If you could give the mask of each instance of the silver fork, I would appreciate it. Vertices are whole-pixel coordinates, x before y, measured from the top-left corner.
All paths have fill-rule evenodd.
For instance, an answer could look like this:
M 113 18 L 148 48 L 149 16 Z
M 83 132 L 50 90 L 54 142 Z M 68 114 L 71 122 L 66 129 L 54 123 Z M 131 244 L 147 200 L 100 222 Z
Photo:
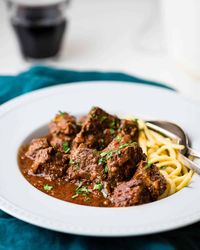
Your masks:
M 189 168 L 193 170 L 198 174 L 200 175 L 200 167 L 198 164 L 191 160 L 187 157 L 184 155 L 190 155 L 195 157 L 200 158 L 198 152 L 197 152 L 192 149 L 190 147 L 188 151 L 188 145 L 184 143 L 185 144 L 181 143 L 181 138 L 175 134 L 168 130 L 162 127 L 157 125 L 161 121 L 147 121 L 146 123 L 147 127 L 153 130 L 162 134 L 167 137 L 172 138 L 170 139 L 177 141 L 175 142 L 180 143 L 184 145 L 187 149 L 185 152 L 181 151 L 180 157 L 179 160 L 185 165 Z M 195 152 L 195 154 L 192 154 L 192 152 Z

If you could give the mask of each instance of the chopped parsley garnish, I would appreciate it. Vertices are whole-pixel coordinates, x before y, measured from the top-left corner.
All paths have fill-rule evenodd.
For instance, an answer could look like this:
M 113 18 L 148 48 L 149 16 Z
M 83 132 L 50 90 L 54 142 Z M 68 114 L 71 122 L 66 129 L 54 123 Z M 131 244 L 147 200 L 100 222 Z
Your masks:
M 110 133 L 111 135 L 115 134 L 115 130 L 112 128 L 110 128 Z
M 92 117 L 93 119 L 97 119 L 97 115 L 93 114 Z
M 118 150 L 116 150 L 113 152 L 117 154 L 117 155 L 121 154 L 121 152 L 118 148 Z
M 63 116 L 67 113 L 61 111 L 59 111 L 59 115 Z
M 161 166 L 160 169 L 165 169 L 169 166 Z
M 70 150 L 69 142 L 64 142 L 63 145 L 63 149 L 64 153 L 68 153 Z
M 131 146 L 135 144 L 137 142 L 128 142 L 130 143 L 126 143 L 119 146 L 119 149 L 122 149 L 128 146 Z
M 100 158 L 98 161 L 98 165 L 100 165 L 106 163 L 106 159 L 104 158 Z
M 79 196 L 79 194 L 75 194 L 70 198 L 74 199 Z
M 130 143 L 127 143 L 120 145 L 119 148 L 122 149 L 130 145 Z
M 93 188 L 93 190 L 96 190 L 101 191 L 103 188 L 103 184 L 101 183 L 96 183 Z
M 70 158 L 69 161 L 70 166 L 71 165 L 75 165 L 76 169 L 79 170 L 80 170 L 80 158 L 79 161 L 75 161 Z
M 75 163 L 70 157 L 69 164 L 71 165 Z
M 49 191 L 51 191 L 53 188 L 53 186 L 46 184 L 43 186 L 44 190 Z
M 111 150 L 100 153 L 100 157 L 102 158 L 99 158 L 98 163 L 99 165 L 104 164 L 105 164 L 107 160 L 111 158 L 113 155 L 113 154 L 117 154 L 117 155 L 121 154 L 121 151 L 118 149 L 114 150 Z M 105 170 L 104 171 L 106 174 Z
M 76 169 L 79 170 L 80 170 L 80 162 L 77 162 L 76 165 Z
M 122 137 L 119 135 L 116 136 L 118 137 L 114 138 L 119 142 L 121 141 Z
M 106 157 L 106 161 L 107 160 L 113 156 L 113 154 L 118 154 L 118 155 L 122 152 L 118 149 L 113 149 L 115 150 L 111 150 L 103 152 L 99 155 L 102 157 Z
M 146 169 L 150 168 L 153 164 L 151 163 L 147 163 L 144 167 L 144 169 Z
M 100 119 L 100 121 L 101 123 L 108 118 L 106 117 L 108 116 L 102 116 Z
M 76 188 L 76 193 L 80 194 L 85 192 L 86 193 L 90 193 L 91 192 L 87 187 L 83 186 L 80 186 Z
M 104 152 L 100 153 L 100 156 L 103 157 L 107 155 L 107 152 Z
M 83 193 L 82 196 L 87 196 L 87 193 Z
M 86 196 L 91 192 L 87 187 L 83 186 L 81 185 L 83 184 L 80 185 L 76 188 L 75 193 L 71 198 L 74 199 L 80 195 L 81 193 L 82 196 Z
M 107 164 L 104 168 L 104 173 L 108 173 L 108 167 Z
M 119 155 L 121 154 L 121 150 L 119 149 L 122 149 L 128 146 L 135 144 L 135 142 L 129 142 L 131 143 L 127 143 L 120 145 L 118 149 L 111 150 L 105 151 L 100 153 L 100 157 L 102 158 L 99 158 L 98 163 L 99 165 L 104 164 L 106 163 L 108 159 L 110 159 L 113 155 L 114 154 Z M 108 166 L 105 166 L 104 173 L 107 173 L 108 171 Z
M 90 197 L 86 197 L 84 200 L 85 202 L 89 200 L 91 200 L 91 198 Z
M 97 113 L 92 113 L 91 116 L 93 119 L 97 119 L 99 117 L 95 114 Z M 95 108 L 91 109 L 94 110 L 95 110 Z
M 116 121 L 114 119 L 110 124 L 110 128 L 115 128 L 116 124 Z
M 107 160 L 113 156 L 113 154 L 116 154 L 114 153 L 119 154 L 121 153 L 121 151 L 117 149 L 118 150 L 110 150 L 104 153 L 106 153 L 106 158 Z

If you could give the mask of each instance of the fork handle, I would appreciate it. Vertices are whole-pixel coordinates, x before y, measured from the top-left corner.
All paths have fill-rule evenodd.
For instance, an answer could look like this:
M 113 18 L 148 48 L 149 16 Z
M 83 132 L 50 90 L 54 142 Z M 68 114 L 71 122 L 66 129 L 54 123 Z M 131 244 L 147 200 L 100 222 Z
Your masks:
M 188 148 L 188 154 L 196 158 L 199 158 L 200 160 L 200 152 L 196 151 L 196 150 L 189 147 Z
M 181 154 L 180 156 L 179 154 L 179 159 L 184 165 L 193 170 L 199 175 L 200 175 L 200 165 L 199 165 L 193 161 L 192 161 L 188 158 Z

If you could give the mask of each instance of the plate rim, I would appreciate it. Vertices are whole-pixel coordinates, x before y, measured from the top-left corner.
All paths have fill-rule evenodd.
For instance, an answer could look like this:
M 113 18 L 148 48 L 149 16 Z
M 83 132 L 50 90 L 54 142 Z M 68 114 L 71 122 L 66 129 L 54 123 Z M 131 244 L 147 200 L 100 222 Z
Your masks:
M 70 234 L 81 236 L 100 237 L 120 237 L 139 236 L 152 235 L 154 234 L 166 232 L 188 226 L 199 221 L 200 221 L 200 211 L 192 216 L 185 217 L 184 221 L 183 219 L 179 220 L 179 223 L 175 222 L 167 223 L 160 230 L 160 225 L 156 227 L 152 226 L 147 229 L 141 227 L 141 229 L 133 234 L 132 230 L 127 231 L 109 232 L 109 234 L 102 231 L 101 230 L 93 232 L 86 227 L 82 227 L 78 228 L 78 227 L 67 224 L 63 224 L 50 219 L 43 218 L 25 210 L 22 208 L 16 207 L 9 201 L 1 197 L 0 198 L 0 208 L 3 211 L 16 218 L 31 225 L 37 226 L 41 228 L 46 229 L 53 231 Z M 127 209 L 124 206 L 123 210 Z M 59 230 L 58 227 L 62 227 Z M 77 205 L 80 206 L 82 205 Z M 117 209 L 119 208 L 114 208 Z
M 173 93 L 176 95 L 182 96 L 186 101 L 188 99 L 185 97 L 180 93 L 176 90 L 171 89 L 160 86 L 146 84 L 144 83 L 124 81 L 104 80 L 92 80 L 90 81 L 81 81 L 65 83 L 65 82 L 57 84 L 58 85 L 49 86 L 42 88 L 37 89 L 24 93 L 21 94 L 5 102 L 0 105 L 0 116 L 3 108 L 4 110 L 5 106 L 9 106 L 9 107 L 15 104 L 15 102 L 19 102 L 22 99 L 36 95 L 40 94 L 40 95 L 44 94 L 44 96 L 46 92 L 50 90 L 63 88 L 67 86 L 71 86 L 78 85 L 82 86 L 83 85 L 90 85 L 106 83 L 106 84 L 121 85 L 127 85 L 131 86 L 131 85 L 140 87 L 145 88 L 159 89 L 169 93 Z M 196 103 L 192 101 L 189 103 L 191 103 L 195 104 Z
M 191 224 L 200 220 L 200 211 L 195 215 L 185 220 L 184 224 L 182 219 L 179 224 L 175 223 L 170 223 L 171 225 L 170 227 L 164 228 L 153 229 L 153 233 L 152 231 L 153 225 L 149 230 L 147 229 L 144 233 L 139 232 L 133 233 L 129 232 L 121 233 L 123 232 L 118 233 L 114 233 L 109 235 L 101 233 L 97 234 L 95 231 L 93 235 L 92 232 L 88 233 L 81 232 L 77 232 L 77 230 L 73 231 L 73 230 L 67 232 L 66 230 L 59 230 L 55 228 L 50 227 L 41 225 L 40 221 L 42 218 L 34 220 L 29 219 L 34 216 L 30 214 L 22 208 L 16 207 L 9 201 L 0 196 L 0 208 L 7 213 L 21 220 L 26 222 L 43 228 L 47 228 L 51 230 L 67 233 L 70 233 L 79 235 L 104 237 L 108 237 L 112 236 L 113 237 L 124 236 L 143 235 L 161 232 L 170 230 Z M 109 84 L 116 84 L 120 85 L 124 84 L 136 86 L 136 85 L 145 88 L 149 88 L 158 89 L 169 93 L 174 95 L 181 96 L 184 100 L 188 100 L 182 96 L 178 93 L 168 89 L 161 87 L 137 83 L 137 82 L 110 81 L 109 81 L 84 81 L 72 83 L 65 83 L 32 91 L 14 98 L 6 102 L 0 106 L 0 118 L 6 113 L 13 108 L 17 108 L 17 104 L 27 100 L 30 96 L 34 101 L 36 97 L 41 98 L 42 94 L 45 96 L 52 92 L 56 89 L 58 89 L 76 85 L 84 86 L 90 84 L 92 85 L 97 84 L 102 84 L 102 82 Z M 27 214 L 27 218 L 25 220 L 23 216 L 25 214 Z M 52 222 L 48 219 L 51 225 L 55 224 L 55 222 Z M 192 101 L 189 102 L 195 105 Z

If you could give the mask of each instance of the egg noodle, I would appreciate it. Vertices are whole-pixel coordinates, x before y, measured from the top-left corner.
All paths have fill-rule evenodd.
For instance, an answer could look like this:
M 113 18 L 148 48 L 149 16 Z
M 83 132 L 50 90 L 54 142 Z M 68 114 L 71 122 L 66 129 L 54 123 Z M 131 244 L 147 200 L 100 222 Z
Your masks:
M 148 128 L 143 120 L 137 119 L 139 127 L 139 144 L 143 151 L 147 156 L 147 160 L 148 162 L 156 165 L 165 178 L 167 183 L 167 187 L 164 193 L 159 198 L 163 198 L 168 196 L 180 190 L 189 184 L 192 178 L 194 171 L 189 169 L 179 161 L 180 151 L 185 147 L 179 144 L 171 139 L 163 136 L 159 133 L 152 130 Z M 130 120 L 130 117 L 126 118 Z

